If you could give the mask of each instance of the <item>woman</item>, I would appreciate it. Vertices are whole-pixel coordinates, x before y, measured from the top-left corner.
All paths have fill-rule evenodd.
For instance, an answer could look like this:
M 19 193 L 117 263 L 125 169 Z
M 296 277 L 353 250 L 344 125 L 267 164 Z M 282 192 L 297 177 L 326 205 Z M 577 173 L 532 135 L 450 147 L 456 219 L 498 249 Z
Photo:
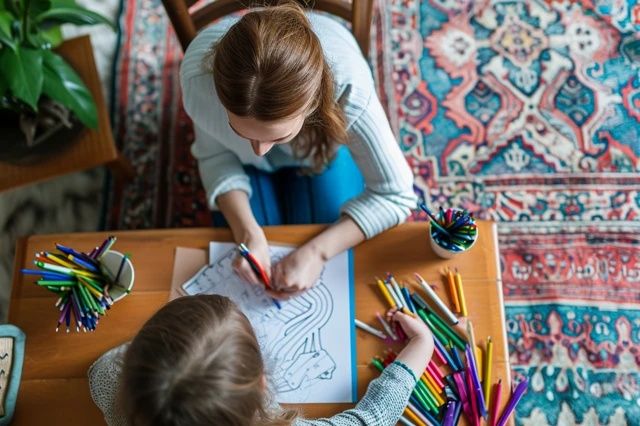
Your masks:
M 286 297 L 315 284 L 325 262 L 335 255 L 404 221 L 417 201 L 412 189 L 413 176 L 398 146 L 376 94 L 370 70 L 350 32 L 331 18 L 312 13 L 306 14 L 295 2 L 288 2 L 282 5 L 252 11 L 241 18 L 228 18 L 201 32 L 189 46 L 180 70 L 185 109 L 194 122 L 196 138 L 191 150 L 197 161 L 215 223 L 220 221 L 222 215 L 230 227 L 236 242 L 244 242 L 271 276 L 275 297 Z M 309 222 L 334 223 L 272 267 L 267 242 L 261 226 Z M 238 256 L 235 266 L 239 274 L 254 284 L 260 283 L 245 260 Z M 316 172 L 315 176 L 303 175 L 299 170 Z

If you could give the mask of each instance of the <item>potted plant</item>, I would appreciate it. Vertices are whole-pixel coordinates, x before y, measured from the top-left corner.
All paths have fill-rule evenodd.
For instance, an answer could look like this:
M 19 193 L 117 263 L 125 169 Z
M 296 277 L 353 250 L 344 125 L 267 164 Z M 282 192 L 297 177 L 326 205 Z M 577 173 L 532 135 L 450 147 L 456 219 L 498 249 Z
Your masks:
M 33 160 L 37 153 L 47 152 L 47 145 L 51 146 L 70 140 L 69 132 L 84 127 L 95 128 L 98 122 L 95 102 L 85 84 L 64 59 L 53 50 L 62 41 L 60 24 L 90 25 L 103 23 L 112 26 L 107 19 L 96 13 L 76 5 L 75 0 L 0 0 L 0 131 L 3 140 L 0 144 L 0 160 L 22 162 Z

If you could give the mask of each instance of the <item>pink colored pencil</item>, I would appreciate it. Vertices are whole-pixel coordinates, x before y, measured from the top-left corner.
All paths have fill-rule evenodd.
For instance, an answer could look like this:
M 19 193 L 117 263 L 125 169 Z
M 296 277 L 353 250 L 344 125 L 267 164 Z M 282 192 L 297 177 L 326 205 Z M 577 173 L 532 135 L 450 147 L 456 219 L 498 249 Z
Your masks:
M 428 375 L 432 378 L 439 388 L 442 389 L 444 388 L 444 384 L 443 380 L 439 377 L 437 373 L 436 374 L 432 368 L 430 368 L 430 363 L 427 367 L 427 371 Z
M 467 383 L 468 396 L 470 400 L 470 402 L 472 417 L 470 420 L 473 425 L 479 426 L 479 417 L 476 398 L 476 393 L 473 386 L 473 382 L 471 377 L 471 373 L 468 369 L 465 375 Z
M 444 378 L 444 374 L 443 373 L 438 366 L 438 365 L 431 361 L 429 364 L 429 365 L 438 376 L 438 377 L 442 379 Z

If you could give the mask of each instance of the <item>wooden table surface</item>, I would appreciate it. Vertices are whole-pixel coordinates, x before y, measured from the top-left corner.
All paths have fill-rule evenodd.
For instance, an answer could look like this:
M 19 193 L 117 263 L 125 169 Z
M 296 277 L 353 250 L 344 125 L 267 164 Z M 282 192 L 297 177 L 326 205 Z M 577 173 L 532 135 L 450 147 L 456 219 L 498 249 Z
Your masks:
M 231 234 L 226 230 L 208 228 L 135 231 L 113 231 L 118 238 L 114 250 L 131 253 L 135 271 L 135 284 L 132 294 L 116 304 L 100 322 L 94 333 L 55 333 L 56 320 L 55 295 L 33 284 L 34 278 L 15 272 L 8 320 L 26 333 L 26 352 L 21 384 L 13 425 L 53 424 L 82 425 L 101 423 L 101 414 L 90 398 L 86 373 L 90 364 L 106 350 L 131 339 L 144 322 L 168 300 L 175 247 L 207 248 L 210 240 L 231 241 Z M 497 254 L 496 228 L 494 223 L 479 221 L 479 240 L 469 252 L 451 260 L 438 259 L 427 244 L 425 223 L 404 224 L 358 246 L 354 251 L 356 314 L 358 319 L 375 324 L 375 312 L 385 310 L 385 303 L 373 285 L 373 276 L 383 276 L 388 270 L 400 279 L 410 281 L 414 272 L 418 272 L 428 281 L 436 285 L 436 290 L 444 300 L 448 299 L 441 272 L 446 267 L 458 268 L 462 276 L 470 317 L 473 321 L 477 341 L 483 346 L 487 336 L 491 336 L 494 342 L 493 383 L 501 378 L 503 382 L 503 405 L 508 398 L 510 375 L 506 345 L 502 293 Z M 59 242 L 76 249 L 88 251 L 107 237 L 106 233 L 79 233 L 71 234 L 33 236 L 19 240 L 16 251 L 15 271 L 32 265 L 33 255 L 38 251 L 55 249 L 54 243 Z M 357 358 L 358 392 L 362 397 L 369 381 L 379 374 L 369 365 L 372 356 L 384 353 L 383 341 L 357 330 Z M 268 239 L 274 242 L 299 244 L 321 231 L 324 227 L 312 225 L 265 228 Z M 301 406 L 304 415 L 311 417 L 329 415 L 348 408 L 349 404 L 310 404 Z

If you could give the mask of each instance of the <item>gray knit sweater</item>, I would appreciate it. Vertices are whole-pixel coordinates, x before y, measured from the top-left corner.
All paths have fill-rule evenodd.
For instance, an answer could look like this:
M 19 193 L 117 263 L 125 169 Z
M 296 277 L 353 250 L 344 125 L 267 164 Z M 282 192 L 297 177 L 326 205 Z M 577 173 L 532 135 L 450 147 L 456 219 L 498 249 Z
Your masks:
M 299 418 L 294 422 L 293 426 L 391 426 L 396 424 L 407 404 L 412 391 L 416 383 L 415 374 L 407 367 L 399 362 L 395 362 L 386 368 L 381 375 L 370 383 L 366 393 L 354 408 L 343 412 L 329 418 L 311 420 Z M 122 367 L 123 357 L 128 345 L 124 344 L 105 353 L 91 366 L 88 372 L 91 396 L 104 415 L 106 422 L 109 426 L 126 426 L 127 424 L 117 406 L 117 394 Z
M 349 136 L 347 146 L 365 181 L 365 192 L 342 205 L 341 212 L 351 217 L 369 238 L 404 221 L 416 204 L 416 196 L 413 191 L 413 175 L 401 151 L 376 93 L 371 71 L 351 33 L 342 25 L 331 18 L 309 12 L 308 16 L 314 32 L 321 43 L 325 57 L 332 70 L 335 88 L 335 98 L 343 108 Z M 193 120 L 196 140 L 190 149 L 197 160 L 201 179 L 206 190 L 209 207 L 217 210 L 216 197 L 229 191 L 238 189 L 251 195 L 251 186 L 242 166 L 249 165 L 268 172 L 289 166 L 309 165 L 308 161 L 300 161 L 293 156 L 290 143 L 275 146 L 263 157 L 255 155 L 248 141 L 238 136 L 230 127 L 227 114 L 218 97 L 211 73 L 205 69 L 204 63 L 211 48 L 238 19 L 231 16 L 201 31 L 188 47 L 181 66 L 180 77 L 185 110 Z

